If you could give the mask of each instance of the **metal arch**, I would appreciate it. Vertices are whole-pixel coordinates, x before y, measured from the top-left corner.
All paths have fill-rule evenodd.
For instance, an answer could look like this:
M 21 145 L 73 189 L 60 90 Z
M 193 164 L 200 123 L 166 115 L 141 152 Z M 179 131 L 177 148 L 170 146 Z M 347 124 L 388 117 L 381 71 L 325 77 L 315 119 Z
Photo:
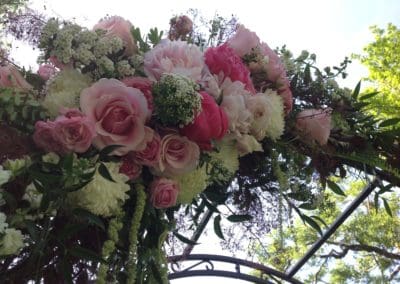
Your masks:
M 168 277 L 170 280 L 187 277 L 198 276 L 211 276 L 233 278 L 255 283 L 264 284 L 274 284 L 271 282 L 262 278 L 265 275 L 273 276 L 282 280 L 295 284 L 301 284 L 303 283 L 286 274 L 266 266 L 249 261 L 226 256 L 203 254 L 191 254 L 193 255 L 183 256 L 181 255 L 168 257 L 171 272 Z M 252 275 L 243 272 L 242 268 L 249 268 L 261 272 L 259 277 Z M 217 265 L 222 263 L 225 264 L 232 264 L 231 271 L 216 269 Z M 180 265 L 184 262 L 193 262 L 195 263 L 185 268 Z

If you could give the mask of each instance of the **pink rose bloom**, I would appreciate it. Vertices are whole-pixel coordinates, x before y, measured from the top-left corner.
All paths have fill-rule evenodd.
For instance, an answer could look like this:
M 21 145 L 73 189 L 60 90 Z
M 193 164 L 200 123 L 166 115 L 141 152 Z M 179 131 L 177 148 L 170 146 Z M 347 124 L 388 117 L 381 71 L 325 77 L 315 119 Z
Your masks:
M 286 85 L 278 89 L 278 94 L 282 97 L 284 106 L 284 110 L 286 116 L 287 115 L 291 112 L 293 105 L 293 100 L 292 93 L 290 89 L 289 85 Z
M 47 152 L 51 152 L 62 153 L 63 151 L 63 146 L 62 144 L 57 138 L 54 134 L 55 122 L 50 121 L 44 122 L 46 121 L 37 121 L 35 125 L 35 131 L 33 135 L 33 139 L 37 147 L 38 147 Z
M 136 163 L 134 156 L 132 152 L 131 152 L 126 155 L 122 157 L 122 163 L 120 167 L 119 172 L 128 176 L 130 180 L 134 180 L 138 178 L 141 174 L 142 170 L 142 166 Z
M 50 64 L 43 64 L 39 66 L 38 73 L 41 78 L 46 81 L 51 77 L 57 73 L 57 70 L 54 65 Z
M 154 132 L 154 130 L 147 128 L 151 133 L 151 135 L 146 135 L 150 138 L 146 140 L 146 147 L 144 150 L 135 152 L 135 161 L 139 164 L 147 166 L 152 167 L 156 166 L 160 161 L 160 149 L 161 139 L 158 133 Z
M 122 81 L 126 86 L 139 89 L 144 95 L 147 101 L 148 108 L 149 110 L 149 114 L 148 118 L 149 120 L 154 109 L 153 97 L 152 92 L 152 81 L 144 77 L 128 77 L 123 79 L 122 80 Z
M 156 208 L 161 209 L 172 207 L 176 205 L 177 198 L 179 191 L 179 185 L 174 181 L 170 179 L 164 178 L 158 178 L 151 183 L 149 188 L 150 194 L 150 201 L 152 205 Z
M 93 30 L 103 29 L 107 31 L 106 36 L 109 37 L 115 36 L 120 38 L 123 42 L 125 49 L 124 54 L 127 56 L 131 56 L 137 53 L 137 47 L 134 41 L 134 39 L 131 33 L 132 24 L 128 21 L 118 16 L 114 16 L 112 17 L 106 18 L 100 21 L 93 28 Z
M 199 48 L 195 45 L 189 44 L 185 41 L 172 41 L 166 40 L 158 45 L 154 48 L 146 53 L 144 57 L 144 70 L 148 78 L 154 81 L 158 81 L 164 73 L 172 73 L 185 76 L 197 82 L 201 81 L 201 73 L 204 66 L 204 62 L 203 55 Z
M 321 145 L 326 145 L 330 134 L 331 126 L 331 108 L 326 109 L 307 109 L 302 111 L 297 115 L 296 120 L 296 129 L 301 132 L 301 136 L 307 139 L 311 139 L 317 141 Z
M 252 82 L 250 78 L 250 73 L 248 69 L 244 64 L 239 56 L 235 54 L 234 50 L 226 43 L 220 46 L 208 48 L 205 54 L 205 61 L 211 73 L 218 75 L 222 74 L 224 80 L 227 76 L 233 81 L 239 81 L 245 84 L 247 90 L 252 93 L 256 93 Z
M 277 54 L 265 43 L 261 43 L 261 50 L 263 55 L 268 57 L 268 63 L 266 67 L 267 77 L 268 81 L 276 82 L 281 76 L 286 77 L 286 73 L 285 68 L 281 60 Z
M 20 72 L 12 65 L 8 65 L 4 66 L 0 66 L 0 87 L 11 87 L 17 88 L 23 90 L 28 90 L 33 88 L 24 78 Z
M 260 45 L 260 40 L 256 33 L 252 32 L 243 25 L 238 25 L 235 33 L 233 37 L 230 38 L 227 42 L 229 46 L 233 49 L 238 56 L 243 57 L 243 56 L 252 52 L 252 48 L 254 48 Z
M 62 115 L 56 118 L 54 122 L 54 136 L 59 142 L 62 146 L 61 153 L 68 153 L 72 152 L 83 153 L 89 148 L 91 144 L 93 139 L 96 135 L 94 122 L 90 120 L 76 109 L 66 111 L 66 115 Z
M 83 90 L 80 99 L 80 105 L 82 110 L 87 116 L 91 120 L 95 123 L 95 128 L 97 135 L 92 142 L 97 148 L 101 149 L 109 145 L 119 145 L 124 146 L 115 150 L 113 153 L 121 156 L 126 154 L 130 151 L 141 150 L 144 146 L 142 143 L 145 137 L 145 122 L 148 115 L 148 106 L 144 95 L 140 90 L 128 87 L 123 83 L 115 79 L 104 79 L 104 77 L 90 87 Z
M 157 168 L 159 171 L 167 175 L 178 175 L 183 174 L 189 172 L 193 170 L 197 167 L 199 159 L 200 153 L 199 146 L 198 148 L 197 144 L 189 140 L 185 137 L 174 134 L 168 134 L 161 139 L 161 144 L 160 161 Z
M 202 150 L 206 150 L 210 151 L 212 148 L 211 139 L 222 139 L 227 132 L 228 128 L 228 119 L 226 114 L 224 110 L 217 104 L 213 98 L 205 92 L 199 92 L 202 97 L 202 110 L 200 114 L 196 117 L 194 121 L 190 124 L 181 129 L 181 134 L 187 137 L 191 140 L 197 143 Z

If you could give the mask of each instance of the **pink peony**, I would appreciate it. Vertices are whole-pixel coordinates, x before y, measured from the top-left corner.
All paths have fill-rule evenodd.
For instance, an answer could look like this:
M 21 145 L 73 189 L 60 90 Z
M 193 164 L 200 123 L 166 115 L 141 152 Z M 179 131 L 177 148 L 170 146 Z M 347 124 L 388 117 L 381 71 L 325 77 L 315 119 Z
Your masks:
M 197 46 L 192 44 L 189 44 L 185 41 L 172 41 L 166 40 L 145 54 L 144 61 L 144 70 L 149 79 L 154 81 L 158 81 L 164 73 L 172 73 L 185 76 L 197 82 L 201 81 L 201 73 L 204 66 L 203 54 Z
M 119 172 L 128 176 L 130 180 L 134 180 L 138 178 L 141 174 L 142 170 L 142 166 L 136 163 L 134 156 L 135 155 L 131 152 L 126 155 L 122 157 L 122 163 L 120 167 Z
M 199 160 L 200 152 L 199 147 L 194 143 L 189 140 L 185 137 L 180 136 L 176 134 L 168 134 L 161 139 L 161 144 L 160 161 L 157 167 L 159 171 L 167 175 L 178 175 L 189 172 L 195 169 L 197 165 Z
M 51 77 L 57 73 L 57 70 L 54 65 L 50 64 L 43 64 L 39 66 L 38 73 L 41 78 L 46 81 Z
M 181 134 L 187 137 L 191 140 L 197 143 L 202 150 L 212 150 L 211 139 L 222 139 L 226 133 L 228 129 L 228 119 L 226 114 L 224 110 L 220 107 L 218 105 L 212 97 L 205 92 L 200 92 L 202 99 L 202 110 L 200 114 L 195 118 L 194 122 L 186 126 L 181 130 Z
M 80 99 L 80 105 L 82 110 L 95 125 L 97 136 L 92 142 L 97 148 L 101 149 L 109 145 L 122 145 L 123 147 L 116 149 L 113 153 L 116 155 L 123 155 L 131 151 L 140 150 L 146 146 L 142 143 L 145 137 L 145 121 L 148 114 L 148 109 L 145 97 L 140 90 L 125 86 L 122 82 L 115 79 L 104 79 L 104 77 L 90 87 L 83 90 Z
M 242 57 L 247 54 L 251 53 L 253 48 L 255 48 L 260 45 L 260 41 L 258 36 L 253 32 L 252 32 L 243 26 L 245 25 L 238 25 L 235 33 L 233 37 L 230 38 L 227 42 L 229 46 L 233 49 L 238 56 Z
M 59 142 L 62 146 L 61 152 L 64 153 L 74 152 L 81 153 L 85 152 L 90 146 L 94 137 L 96 136 L 94 122 L 90 120 L 76 109 L 67 110 L 65 115 L 60 116 L 55 119 L 54 124 L 54 136 Z
M 179 185 L 175 181 L 165 178 L 158 178 L 151 183 L 149 188 L 150 194 L 150 201 L 152 205 L 156 208 L 161 209 L 168 208 L 176 205 L 177 198 L 179 191 Z
M 317 141 L 321 145 L 326 145 L 330 134 L 331 126 L 331 108 L 326 109 L 307 109 L 302 111 L 297 115 L 296 120 L 296 129 L 301 132 L 301 136 L 307 139 L 311 139 Z
M 46 121 L 37 121 L 35 125 L 35 131 L 33 135 L 33 139 L 36 145 L 37 146 L 43 150 L 47 152 L 51 152 L 62 153 L 63 151 L 63 146 L 62 144 L 57 138 L 54 134 L 55 122 L 50 121 L 44 122 Z
M 106 36 L 115 36 L 120 38 L 123 42 L 125 49 L 124 54 L 127 56 L 131 56 L 137 53 L 137 47 L 134 41 L 134 39 L 131 33 L 132 24 L 128 21 L 118 16 L 114 16 L 112 17 L 106 18 L 102 20 L 93 27 L 93 31 L 94 30 L 102 29 L 107 31 Z
M 245 84 L 247 90 L 252 93 L 256 93 L 252 82 L 250 78 L 250 72 L 244 64 L 239 56 L 235 54 L 234 50 L 227 44 L 220 45 L 222 46 L 208 48 L 205 54 L 205 61 L 211 73 L 218 75 L 222 74 L 224 80 L 227 76 L 232 81 L 239 81 Z
M 32 86 L 26 81 L 22 75 L 14 66 L 9 64 L 9 65 L 4 66 L 0 66 L 0 87 L 12 87 L 17 88 L 23 90 L 27 90 L 32 89 Z
M 148 118 L 149 120 L 154 109 L 153 99 L 152 92 L 152 81 L 144 77 L 128 77 L 123 79 L 122 80 L 122 81 L 126 86 L 139 89 L 144 95 L 147 101 L 149 112 Z
M 161 139 L 159 135 L 151 129 L 147 127 L 147 131 L 151 132 L 151 135 L 146 135 L 150 138 L 146 140 L 146 147 L 144 150 L 135 152 L 135 160 L 138 164 L 145 165 L 151 167 L 153 167 L 157 165 L 160 161 L 160 150 Z
M 286 75 L 285 68 L 279 57 L 266 43 L 262 43 L 261 46 L 261 51 L 263 55 L 268 57 L 268 62 L 266 68 L 267 75 L 267 79 L 270 81 L 275 82 L 281 77 L 286 77 Z

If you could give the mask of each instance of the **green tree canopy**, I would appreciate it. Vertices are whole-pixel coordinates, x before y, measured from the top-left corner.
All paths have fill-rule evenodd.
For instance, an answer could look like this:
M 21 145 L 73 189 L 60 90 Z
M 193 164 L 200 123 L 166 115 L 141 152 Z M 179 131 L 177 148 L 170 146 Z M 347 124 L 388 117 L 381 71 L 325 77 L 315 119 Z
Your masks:
M 400 104 L 400 29 L 392 24 L 388 24 L 387 29 L 382 29 L 376 26 L 372 26 L 371 30 L 375 38 L 375 40 L 367 45 L 364 49 L 364 54 L 355 56 L 369 69 L 369 74 L 368 81 L 372 82 L 379 94 L 374 97 L 370 98 L 371 104 L 369 108 L 370 111 L 382 117 L 393 117 L 399 114 Z

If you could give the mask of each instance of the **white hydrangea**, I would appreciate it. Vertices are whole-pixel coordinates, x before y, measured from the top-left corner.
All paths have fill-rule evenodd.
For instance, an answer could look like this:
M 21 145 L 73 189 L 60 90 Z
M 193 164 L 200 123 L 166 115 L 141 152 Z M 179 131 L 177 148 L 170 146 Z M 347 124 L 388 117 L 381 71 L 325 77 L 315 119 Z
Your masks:
M 16 254 L 24 245 L 22 232 L 13 228 L 7 228 L 9 229 L 5 229 L 3 238 L 0 241 L 0 255 L 7 255 Z
M 26 187 L 25 194 L 24 194 L 22 199 L 28 201 L 30 204 L 31 208 L 36 209 L 38 209 L 40 206 L 42 200 L 43 194 L 39 192 L 36 188 L 33 183 L 31 183 Z
M 76 206 L 84 208 L 97 215 L 108 217 L 114 215 L 122 205 L 125 200 L 129 197 L 126 193 L 131 188 L 126 182 L 130 179 L 123 174 L 119 173 L 119 164 L 115 163 L 104 163 L 115 182 L 106 179 L 97 171 L 93 178 L 93 180 L 83 188 L 75 192 L 70 193 L 68 197 L 69 202 L 72 206 Z
M 78 71 L 73 69 L 65 69 L 50 80 L 47 86 L 46 96 L 43 102 L 42 101 L 42 106 L 46 109 L 52 118 L 57 117 L 61 108 L 78 108 L 79 104 L 80 94 L 83 89 L 89 86 L 91 82 L 89 78 Z
M 4 184 L 9 181 L 10 178 L 12 173 L 8 170 L 4 170 L 2 166 L 0 164 L 0 187 L 3 183 Z
M 31 165 L 32 162 L 30 157 L 29 156 L 25 156 L 22 158 L 13 160 L 7 159 L 3 164 L 4 168 L 7 170 L 11 171 L 12 175 L 12 176 L 16 176 L 20 170 L 27 167 Z

